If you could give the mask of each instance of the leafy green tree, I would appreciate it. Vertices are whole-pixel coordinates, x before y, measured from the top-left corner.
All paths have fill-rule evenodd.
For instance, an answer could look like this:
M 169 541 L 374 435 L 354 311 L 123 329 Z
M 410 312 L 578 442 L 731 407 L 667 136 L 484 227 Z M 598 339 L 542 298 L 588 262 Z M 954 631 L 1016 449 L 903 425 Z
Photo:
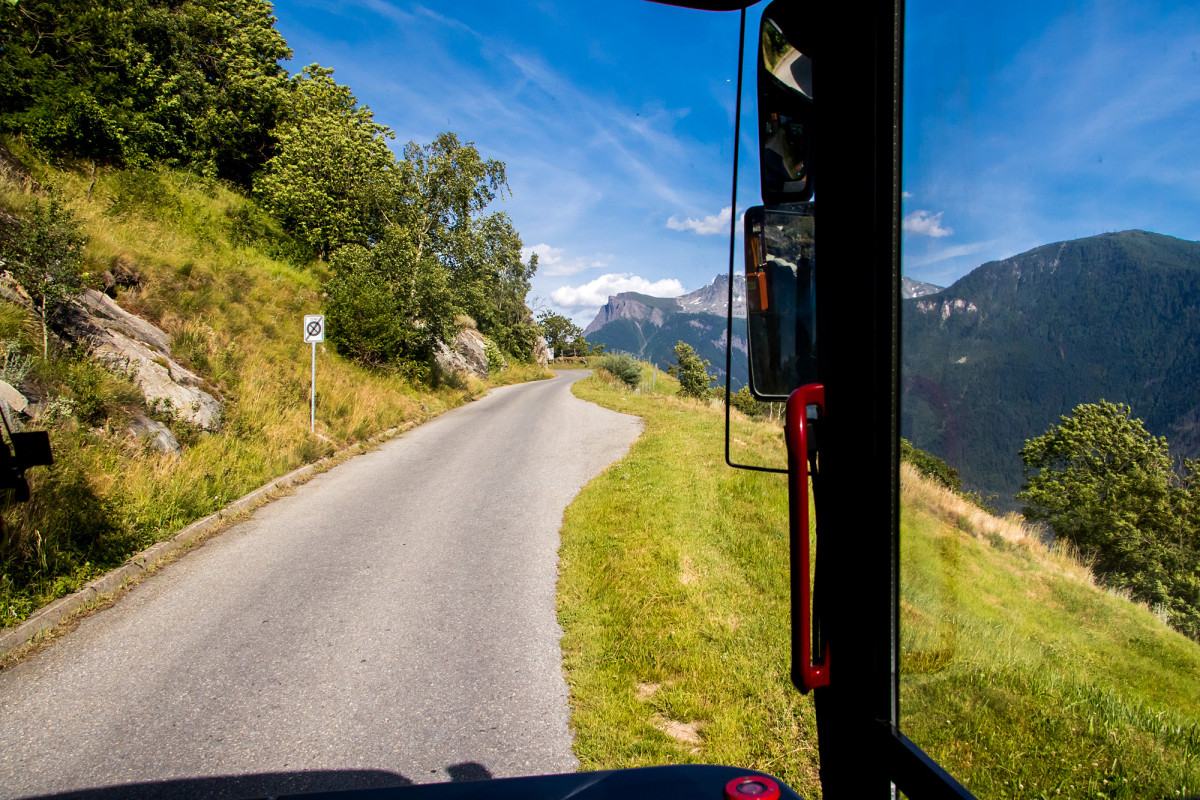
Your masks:
M 0 127 L 26 135 L 31 142 L 56 156 L 66 155 L 131 165 L 154 161 L 177 165 L 198 165 L 202 171 L 247 185 L 249 175 L 271 155 L 271 132 L 282 106 L 286 73 L 278 63 L 292 54 L 275 28 L 271 5 L 265 0 L 145 0 L 133 3 L 110 0 L 23 0 L 0 4 Z
M 427 364 L 437 341 L 449 341 L 452 337 L 455 308 L 450 297 L 447 272 L 429 253 L 416 257 L 406 231 L 391 225 L 378 245 L 370 249 L 357 245 L 344 246 L 335 253 L 331 263 L 335 276 L 326 284 L 329 338 L 338 350 L 366 366 L 408 366 L 412 372 Z
M 1132 418 L 1130 406 L 1103 401 L 1077 406 L 1070 417 L 1060 417 L 1060 424 L 1026 443 L 1021 452 L 1027 479 L 1017 499 L 1025 504 L 1026 519 L 1048 522 L 1057 537 L 1073 542 L 1088 558 L 1094 558 L 1100 575 L 1117 574 L 1150 533 L 1170 529 L 1178 492 L 1166 438 L 1151 436 L 1138 419 Z
M 312 63 L 292 83 L 293 117 L 277 130 L 278 149 L 255 180 L 255 190 L 268 209 L 323 259 L 345 244 L 367 245 L 379 239 L 388 221 L 387 207 L 395 190 L 396 161 L 386 142 L 395 136 L 391 130 L 374 122 L 371 109 L 360 105 L 348 88 L 334 82 L 331 70 Z
M 712 380 L 706 369 L 711 366 L 711 362 L 699 358 L 692 347 L 680 340 L 674 348 L 676 363 L 668 368 L 668 372 L 679 380 L 681 392 L 685 395 L 699 399 L 703 399 L 708 397 Z
M 748 416 L 754 417 L 765 412 L 766 405 L 758 401 L 751 392 L 748 386 L 742 386 L 737 392 L 733 394 L 729 401 L 732 406 Z
M 53 195 L 48 203 L 34 202 L 28 221 L 3 243 L 0 254 L 10 275 L 29 296 L 42 323 L 43 358 L 48 358 L 48 323 L 54 314 L 83 291 L 83 279 L 79 272 L 86 240 L 73 214 Z
M 548 347 L 552 349 L 556 357 L 565 357 L 588 355 L 588 344 L 583 336 L 582 329 L 573 323 L 568 318 L 548 310 L 539 315 L 538 320 Z

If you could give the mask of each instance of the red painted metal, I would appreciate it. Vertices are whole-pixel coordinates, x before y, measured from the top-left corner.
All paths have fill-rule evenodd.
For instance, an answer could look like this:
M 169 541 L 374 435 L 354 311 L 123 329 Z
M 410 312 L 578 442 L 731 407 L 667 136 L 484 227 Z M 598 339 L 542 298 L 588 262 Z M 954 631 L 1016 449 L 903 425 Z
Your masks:
M 753 775 L 737 778 L 729 782 L 725 788 L 725 797 L 729 800 L 779 800 L 781 795 L 779 785 L 772 779 L 762 776 Z
M 789 459 L 789 490 L 793 639 L 793 681 L 803 693 L 830 683 L 830 655 L 827 641 L 820 662 L 814 663 L 812 657 L 812 619 L 809 486 L 808 431 L 807 407 L 816 405 L 819 418 L 825 414 L 825 395 L 823 385 L 814 383 L 800 387 L 791 394 L 786 405 L 785 434 Z

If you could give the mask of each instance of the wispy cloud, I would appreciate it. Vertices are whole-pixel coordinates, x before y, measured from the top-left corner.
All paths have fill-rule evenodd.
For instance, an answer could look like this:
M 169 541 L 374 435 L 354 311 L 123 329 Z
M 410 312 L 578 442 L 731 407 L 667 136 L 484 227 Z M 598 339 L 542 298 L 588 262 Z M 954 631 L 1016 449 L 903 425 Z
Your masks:
M 590 260 L 583 257 L 568 257 L 564 248 L 553 247 L 545 243 L 540 243 L 536 245 L 523 247 L 521 252 L 522 260 L 526 262 L 533 253 L 538 255 L 538 274 L 544 276 L 569 276 L 590 269 L 602 268 L 608 266 L 607 262 L 599 254 Z
M 953 229 L 942 226 L 941 222 L 944 212 L 933 213 L 927 210 L 916 210 L 905 216 L 902 221 L 902 228 L 904 232 L 915 235 L 929 236 L 935 238 L 942 238 L 953 234 Z
M 609 296 L 625 292 L 636 292 L 658 297 L 677 297 L 685 292 L 683 285 L 677 279 L 665 279 L 653 282 L 630 273 L 610 273 L 601 276 L 592 281 L 577 287 L 567 286 L 561 287 L 551 292 L 551 300 L 559 306 L 574 312 L 590 308 L 597 309 L 608 301 Z

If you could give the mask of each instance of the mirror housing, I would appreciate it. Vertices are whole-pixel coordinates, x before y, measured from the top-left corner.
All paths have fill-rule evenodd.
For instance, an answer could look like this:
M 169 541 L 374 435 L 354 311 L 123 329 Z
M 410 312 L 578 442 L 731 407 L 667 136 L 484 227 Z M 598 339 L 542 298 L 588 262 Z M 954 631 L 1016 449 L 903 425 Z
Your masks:
M 750 391 L 760 401 L 785 402 L 793 390 L 817 380 L 814 224 L 813 204 L 807 203 L 781 209 L 754 207 L 746 211 L 744 224 L 749 380 Z

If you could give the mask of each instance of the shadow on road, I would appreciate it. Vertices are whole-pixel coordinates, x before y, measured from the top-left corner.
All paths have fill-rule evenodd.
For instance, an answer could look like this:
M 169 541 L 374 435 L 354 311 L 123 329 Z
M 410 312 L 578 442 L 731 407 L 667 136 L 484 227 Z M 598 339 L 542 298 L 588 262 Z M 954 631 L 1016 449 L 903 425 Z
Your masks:
M 130 800 L 134 798 L 163 798 L 167 800 L 244 800 L 250 798 L 268 798 L 288 795 L 373 789 L 385 789 L 415 785 L 413 781 L 398 773 L 381 770 L 320 770 L 314 771 L 266 773 L 237 776 L 203 777 L 148 782 L 70 791 L 52 795 L 39 795 L 29 800 Z M 446 766 L 445 771 L 451 782 L 488 780 L 493 777 L 487 768 L 475 761 Z

